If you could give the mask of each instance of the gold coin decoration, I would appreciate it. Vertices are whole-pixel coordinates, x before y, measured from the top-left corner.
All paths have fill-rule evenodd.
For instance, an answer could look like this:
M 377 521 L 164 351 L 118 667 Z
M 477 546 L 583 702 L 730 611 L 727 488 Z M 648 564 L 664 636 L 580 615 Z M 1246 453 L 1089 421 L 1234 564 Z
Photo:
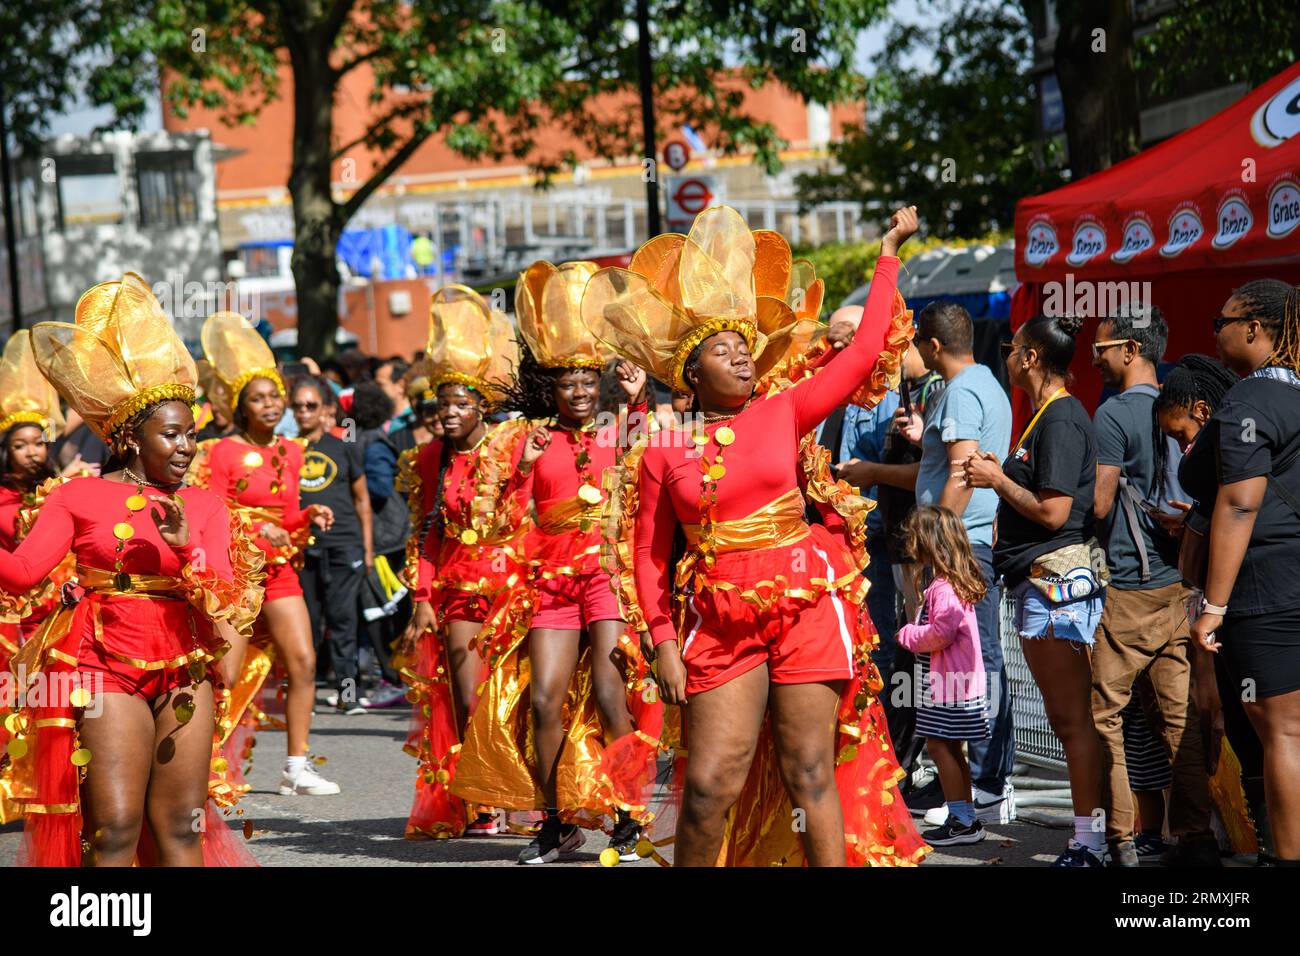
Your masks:
M 72 691 L 69 697 L 69 701 L 72 707 L 77 708 L 83 708 L 89 705 L 92 699 L 90 692 L 84 688 L 78 687 Z
M 725 425 L 717 429 L 714 434 L 714 438 L 720 446 L 726 447 L 732 444 L 735 440 L 735 434 L 732 428 Z
M 240 493 L 244 492 L 248 486 L 248 480 L 241 478 L 236 481 L 236 491 Z
M 460 537 L 461 542 L 467 546 L 476 544 L 478 540 L 478 533 L 473 529 L 466 529 L 461 532 Z
M 3 728 L 11 735 L 15 735 L 21 732 L 22 722 L 21 715 L 15 712 L 8 715 L 4 720 Z
M 280 490 L 280 485 L 278 481 L 273 481 L 270 486 L 270 493 L 273 495 L 278 495 Z
M 79 767 L 86 767 L 91 761 L 92 755 L 90 750 L 81 746 L 71 754 L 70 760 L 73 765 Z
M 695 432 L 692 436 L 692 440 L 694 444 L 702 446 L 708 443 L 708 436 L 702 432 Z
M 243 462 L 246 467 L 253 468 L 257 468 L 261 466 L 264 460 L 262 455 L 255 451 L 247 453 L 244 457 Z
M 142 495 L 137 494 L 129 497 L 126 502 L 126 506 L 130 511 L 135 512 L 143 510 L 148 504 L 147 499 Z
M 26 740 L 14 738 L 10 740 L 6 746 L 6 751 L 11 758 L 16 760 L 25 756 L 28 750 L 28 744 Z
M 601 865 L 605 867 L 612 867 L 617 866 L 620 861 L 620 855 L 618 850 L 612 847 L 608 847 L 600 853 L 599 858 Z
M 120 522 L 114 525 L 113 530 L 114 535 L 117 539 L 125 541 L 131 539 L 134 535 L 134 530 L 132 526 L 129 522 Z
M 601 491 L 593 485 L 585 484 L 578 489 L 578 495 L 580 499 L 589 504 L 595 504 L 601 502 Z
M 638 842 L 636 846 L 636 852 L 639 857 L 644 859 L 650 857 L 654 852 L 654 847 L 650 840 L 643 837 Z
M 451 773 L 445 769 L 439 769 L 434 776 L 437 782 L 445 785 L 451 780 Z
M 714 464 L 708 471 L 709 476 L 712 480 L 717 481 L 721 479 L 726 473 L 726 467 L 720 464 Z
M 211 763 L 211 768 L 214 773 L 221 774 L 225 773 L 228 768 L 228 762 L 222 757 L 216 757 Z
M 187 696 L 176 699 L 173 705 L 174 712 L 177 720 L 181 723 L 188 723 L 194 715 L 195 709 L 193 700 Z

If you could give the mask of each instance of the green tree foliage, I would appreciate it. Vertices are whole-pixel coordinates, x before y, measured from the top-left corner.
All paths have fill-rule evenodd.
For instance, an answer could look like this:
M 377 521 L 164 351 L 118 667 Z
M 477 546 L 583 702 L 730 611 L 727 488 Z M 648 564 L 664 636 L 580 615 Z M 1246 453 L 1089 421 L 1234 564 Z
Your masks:
M 293 268 L 299 308 L 299 344 L 304 353 L 331 354 L 338 284 L 334 255 L 339 234 L 356 211 L 431 135 L 443 134 L 452 149 L 469 158 L 517 157 L 546 175 L 577 161 L 572 152 L 542 152 L 538 135 L 553 124 L 571 130 L 601 158 L 627 157 L 640 151 L 641 125 L 637 89 L 635 3 L 631 0 L 84 0 L 70 4 L 101 20 L 100 57 L 87 86 L 94 102 L 113 104 L 125 124 L 139 119 L 160 73 L 165 79 L 166 107 L 181 115 L 196 105 L 218 110 L 228 123 L 250 122 L 272 100 L 291 95 L 294 109 L 290 190 L 295 224 Z M 857 36 L 885 7 L 887 0 L 649 0 L 656 61 L 654 81 L 661 130 L 691 121 L 724 154 L 751 149 L 765 169 L 774 170 L 782 143 L 773 127 L 743 110 L 743 89 L 778 82 L 811 100 L 833 102 L 863 96 L 865 81 L 850 68 Z M 362 133 L 344 141 L 334 125 L 340 80 L 358 69 L 373 79 Z M 373 174 L 348 181 L 353 150 L 366 150 L 377 160 Z M 593 94 L 634 94 L 593 110 Z M 44 0 L 5 0 L 16 16 Z M 293 89 L 282 88 L 282 65 L 288 65 Z
M 898 22 L 890 31 L 874 75 L 865 130 L 850 130 L 847 138 L 832 148 L 832 165 L 798 178 L 801 201 L 806 204 L 834 200 L 860 200 L 868 211 L 882 213 L 904 201 L 917 204 L 926 232 L 937 237 L 969 236 L 1012 227 L 1016 199 L 1058 185 L 1060 175 L 1036 153 L 1036 100 L 1029 70 L 1032 60 L 1030 27 L 1017 3 L 984 0 L 962 2 L 927 2 L 925 24 Z
M 1300 59 L 1300 5 L 1291 0 L 1177 0 L 1174 8 L 1159 19 L 1154 29 L 1137 40 L 1138 71 L 1153 78 L 1152 92 L 1158 95 L 1176 93 L 1183 82 L 1194 81 L 1211 86 L 1244 83 L 1252 89 Z

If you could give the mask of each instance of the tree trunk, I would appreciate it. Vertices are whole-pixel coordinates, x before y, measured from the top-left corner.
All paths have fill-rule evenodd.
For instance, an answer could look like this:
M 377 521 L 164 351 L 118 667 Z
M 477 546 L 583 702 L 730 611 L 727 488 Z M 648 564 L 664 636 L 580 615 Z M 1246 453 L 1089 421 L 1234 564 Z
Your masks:
M 1074 180 L 1106 168 L 1138 152 L 1140 145 L 1140 129 L 1136 77 L 1133 60 L 1133 29 L 1128 0 L 1104 0 L 1097 12 L 1091 12 L 1094 3 L 1058 2 L 1060 25 L 1054 52 L 1055 67 L 1064 105 L 1070 169 Z M 1104 51 L 1096 48 L 1104 41 Z
M 332 117 L 336 78 L 329 64 L 329 43 L 318 44 L 312 34 L 305 32 L 287 40 L 293 68 L 295 122 L 291 173 L 289 183 L 294 215 L 294 247 L 291 262 L 297 297 L 299 356 L 332 357 L 336 351 L 335 337 L 340 280 L 336 265 L 336 248 L 342 229 L 341 217 L 331 192 Z

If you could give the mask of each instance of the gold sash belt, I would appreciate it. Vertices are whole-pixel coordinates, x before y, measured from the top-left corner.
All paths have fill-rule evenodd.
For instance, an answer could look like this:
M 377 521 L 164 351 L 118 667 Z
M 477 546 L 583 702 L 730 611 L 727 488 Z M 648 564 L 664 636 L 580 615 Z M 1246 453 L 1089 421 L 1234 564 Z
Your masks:
M 138 575 L 112 572 L 100 569 L 77 565 L 76 571 L 78 584 L 82 587 L 108 596 L 179 600 L 186 600 L 183 582 L 178 578 L 161 575 Z
M 245 505 L 236 505 L 232 508 L 243 515 L 247 516 L 255 526 L 260 523 L 269 522 L 279 527 L 283 527 L 284 515 L 284 508 L 280 506 L 257 507 Z
M 581 528 L 581 522 L 585 520 L 591 523 L 589 527 L 596 527 L 600 519 L 601 507 L 600 503 L 590 505 L 579 498 L 575 497 L 556 504 L 538 515 L 537 526 L 544 534 L 557 535 L 580 530 L 589 530 Z
M 701 542 L 707 542 L 715 553 L 774 548 L 793 544 L 807 537 L 812 532 L 804 520 L 804 498 L 796 487 L 743 518 L 715 522 L 709 527 L 707 540 L 699 524 L 682 525 L 691 549 L 701 550 Z

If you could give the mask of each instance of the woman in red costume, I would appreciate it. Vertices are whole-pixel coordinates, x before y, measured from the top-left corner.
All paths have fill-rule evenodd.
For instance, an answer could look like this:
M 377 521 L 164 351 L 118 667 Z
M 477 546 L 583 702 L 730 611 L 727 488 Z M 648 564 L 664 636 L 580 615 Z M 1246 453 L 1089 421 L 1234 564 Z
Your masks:
M 414 588 L 414 611 L 402 643 L 414 664 L 403 669 L 415 708 L 415 721 L 406 749 L 420 761 L 413 806 L 406 827 L 406 838 L 446 838 L 500 833 L 500 824 L 488 810 L 476 811 L 471 823 L 464 803 L 450 792 L 465 729 L 488 667 L 474 644 L 494 596 L 521 579 L 521 541 L 526 528 L 523 515 L 513 513 L 504 488 L 517 463 L 528 424 L 521 419 L 488 425 L 483 417 L 516 373 L 517 349 L 509 322 L 469 288 L 452 285 L 436 291 L 431 306 L 431 330 L 427 353 L 430 391 L 436 399 L 443 436 L 402 454 L 398 479 L 410 499 L 413 533 L 408 542 L 406 578 Z
M 15 550 L 34 520 L 44 494 L 59 481 L 47 456 L 47 439 L 56 436 L 63 424 L 58 395 L 36 366 L 29 331 L 20 329 L 9 338 L 0 361 L 0 549 Z M 0 604 L 0 674 L 8 671 L 10 658 L 24 638 L 30 636 L 58 604 L 59 587 L 71 576 L 68 558 L 30 593 Z M 0 765 L 0 824 L 16 818 L 18 811 L 7 761 Z M 11 735 L 5 723 L 16 703 L 16 690 L 11 684 L 0 687 L 0 751 L 4 750 Z M 98 473 L 98 466 L 84 464 L 78 457 L 64 471 L 65 475 Z
M 772 255 L 773 234 L 752 234 L 735 211 L 719 206 L 698 216 L 689 236 L 660 236 L 636 253 L 630 270 L 604 269 L 589 282 L 581 307 L 591 326 L 601 320 L 619 330 L 608 342 L 619 354 L 694 397 L 695 421 L 687 429 L 659 432 L 644 449 L 634 501 L 635 594 L 656 652 L 658 681 L 666 703 L 684 704 L 685 738 L 689 751 L 674 857 L 676 865 L 806 863 L 813 865 L 916 863 L 926 851 L 894 786 L 901 777 L 876 695 L 881 683 L 868 657 L 875 636 L 864 606 L 860 559 L 825 525 L 806 525 L 797 463 L 804 436 L 867 380 L 885 349 L 897 347 L 892 327 L 899 245 L 917 230 L 915 209 L 899 210 L 884 239 L 861 326 L 851 344 L 794 387 L 757 395 L 758 369 L 769 341 L 798 323 L 788 301 L 789 257 Z M 858 546 L 866 508 L 826 477 L 824 455 L 807 494 L 853 518 Z M 793 807 L 804 824 L 799 838 L 790 833 Z M 685 538 L 685 557 L 674 562 L 675 535 Z
M 616 817 L 610 844 L 620 859 L 633 860 L 641 829 L 631 810 L 645 811 L 634 796 L 620 792 L 600 773 L 605 741 L 629 737 L 641 722 L 634 722 L 628 698 L 642 705 L 637 669 L 642 665 L 634 634 L 630 638 L 607 572 L 600 567 L 600 518 L 605 472 L 613 466 L 628 424 L 597 422 L 600 375 L 609 355 L 581 323 L 580 300 L 587 281 L 599 268 L 590 262 L 571 262 L 558 268 L 543 260 L 532 265 L 518 280 L 515 302 L 519 330 L 526 344 L 516 382 L 499 406 L 541 423 L 529 434 L 509 487 L 518 514 L 535 504 L 537 519 L 527 538 L 528 584 L 503 595 L 480 639 L 493 666 L 493 677 L 466 738 L 454 791 L 465 798 L 520 810 L 546 809 L 541 831 L 519 857 L 521 864 L 547 864 L 575 851 L 585 840 L 575 820 L 595 828 L 608 815 Z M 618 370 L 631 415 L 646 422 L 645 372 L 624 361 Z M 652 778 L 654 747 L 643 746 L 642 761 Z M 514 657 L 526 653 L 529 667 L 521 673 Z M 531 735 L 536 761 L 527 757 Z
M 242 316 L 226 311 L 208 317 L 202 332 L 205 361 L 202 373 L 211 401 L 237 425 L 237 433 L 205 445 L 194 481 L 209 488 L 241 515 L 256 534 L 256 544 L 265 552 L 267 573 L 260 626 L 265 629 L 288 676 L 286 707 L 287 755 L 279 789 L 281 795 L 331 795 L 339 793 L 338 785 L 321 777 L 308 760 L 308 740 L 315 695 L 316 661 L 309 616 L 297 572 L 313 524 L 328 529 L 334 517 L 326 505 L 299 506 L 299 475 L 303 459 L 303 444 L 274 433 L 285 412 L 286 391 L 269 347 Z M 242 702 L 249 695 L 237 687 L 236 694 Z
M 211 493 L 183 485 L 194 451 L 194 365 L 145 281 L 130 273 L 120 282 L 103 283 L 87 292 L 76 305 L 76 324 L 38 323 L 31 335 L 39 369 L 125 465 L 101 477 L 72 480 L 50 491 L 34 526 L 15 552 L 0 551 L 0 591 L 23 594 L 44 579 L 70 553 L 76 557 L 77 587 L 65 586 L 62 606 L 26 641 L 11 663 L 27 677 L 26 695 L 9 749 L 27 820 L 24 862 L 36 865 L 216 865 L 252 862 L 208 801 L 209 766 L 216 715 L 216 664 L 240 627 L 250 626 L 261 597 L 257 554 L 231 530 L 237 527 L 225 505 Z M 206 806 L 206 827 L 193 825 Z

